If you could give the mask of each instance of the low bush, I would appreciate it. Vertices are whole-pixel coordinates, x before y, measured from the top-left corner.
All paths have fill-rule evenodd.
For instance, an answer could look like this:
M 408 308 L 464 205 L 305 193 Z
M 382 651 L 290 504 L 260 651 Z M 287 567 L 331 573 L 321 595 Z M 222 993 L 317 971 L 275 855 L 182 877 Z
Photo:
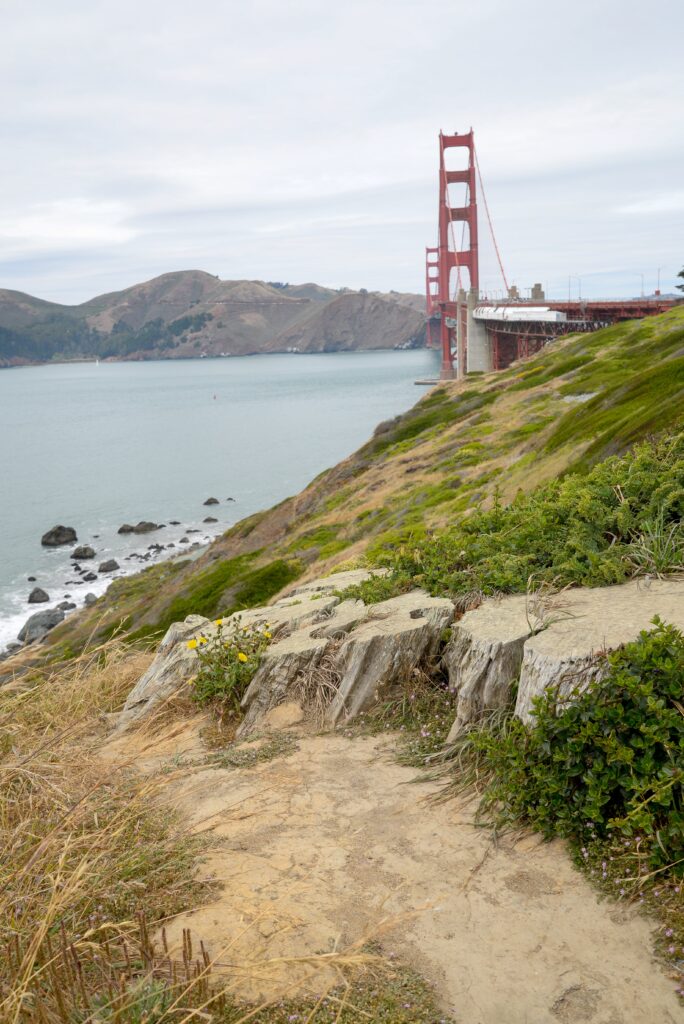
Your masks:
M 609 671 L 605 679 L 595 682 L 584 692 L 561 698 L 552 690 L 536 700 L 531 730 L 515 719 L 505 734 L 482 730 L 474 736 L 475 750 L 484 755 L 492 772 L 481 808 L 505 822 L 525 821 L 548 837 L 561 836 L 582 844 L 617 841 L 630 845 L 638 838 L 642 863 L 650 870 L 677 863 L 684 871 L 684 705 L 684 636 L 678 630 L 655 619 L 655 628 L 608 657 Z
M 389 580 L 372 580 L 354 589 L 353 594 L 371 602 L 419 585 L 436 594 L 525 592 L 530 576 L 559 585 L 597 586 L 622 583 L 648 563 L 648 545 L 662 565 L 658 549 L 666 546 L 671 572 L 680 552 L 678 525 L 684 515 L 684 432 L 680 431 L 656 442 L 643 442 L 624 456 L 608 458 L 583 476 L 573 474 L 547 483 L 527 495 L 519 494 L 509 506 L 496 499 L 492 508 L 479 509 L 433 537 L 410 539 L 392 551 L 373 550 L 375 561 L 391 568 Z

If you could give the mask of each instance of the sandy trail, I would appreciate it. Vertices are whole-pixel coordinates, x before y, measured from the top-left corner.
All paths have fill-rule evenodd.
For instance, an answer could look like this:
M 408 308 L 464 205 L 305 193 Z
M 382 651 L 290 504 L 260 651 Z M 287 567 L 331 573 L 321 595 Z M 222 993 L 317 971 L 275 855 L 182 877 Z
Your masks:
M 535 837 L 492 844 L 489 832 L 473 827 L 471 809 L 456 803 L 435 806 L 426 802 L 432 784 L 410 785 L 416 773 L 392 760 L 392 739 L 300 735 L 296 752 L 246 769 L 192 768 L 173 781 L 174 800 L 195 831 L 210 832 L 217 842 L 202 870 L 219 878 L 225 887 L 217 901 L 175 920 L 169 930 L 170 941 L 179 944 L 182 927 L 188 927 L 226 962 L 244 964 L 259 957 L 303 956 L 342 948 L 369 933 L 384 919 L 399 919 L 382 938 L 383 948 L 413 966 L 436 985 L 444 1006 L 461 1024 L 539 1024 L 569 1022 L 596 1024 L 667 1024 L 683 1017 L 671 984 L 651 957 L 650 925 L 625 906 L 599 902 L 586 881 L 573 868 L 561 843 L 543 844 Z M 150 772 L 174 759 L 207 756 L 198 738 L 198 720 L 191 720 L 143 756 L 139 765 Z M 275 964 L 260 979 L 244 980 L 243 995 L 250 999 L 283 981 L 311 978 L 310 965 Z M 134 736 L 107 749 L 107 757 L 131 756 L 136 740 Z

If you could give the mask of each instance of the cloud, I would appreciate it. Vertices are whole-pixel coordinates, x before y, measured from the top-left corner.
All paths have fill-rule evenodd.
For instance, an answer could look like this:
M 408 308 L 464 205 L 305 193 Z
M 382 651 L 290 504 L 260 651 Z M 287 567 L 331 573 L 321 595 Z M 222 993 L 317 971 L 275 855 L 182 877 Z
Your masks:
M 114 202 L 100 202 L 86 198 L 75 198 L 28 205 L 23 211 L 13 216 L 7 212 L 0 219 L 0 244 L 5 254 L 16 255 L 37 251 L 46 252 L 109 244 L 116 245 L 129 241 L 135 236 L 133 230 L 125 224 L 126 210 L 122 204 Z
M 475 127 L 487 193 L 509 276 L 522 284 L 547 278 L 563 288 L 568 274 L 615 266 L 617 293 L 648 260 L 674 278 L 682 259 L 681 173 L 684 139 L 677 129 L 684 79 L 678 44 L 684 20 L 680 5 L 654 0 L 647 18 L 635 0 L 579 0 L 552 24 L 543 0 L 520 0 L 513 15 L 505 0 L 434 0 L 429 9 L 411 0 L 349 0 L 343 5 L 323 5 L 317 0 L 204 1 L 198 8 L 177 0 L 66 0 L 58 8 L 47 0 L 9 0 L 4 25 L 0 120 L 4 143 L 0 182 L 0 284 L 73 302 L 172 269 L 196 266 L 227 276 L 422 290 L 424 246 L 436 236 L 437 131 Z M 481 222 L 483 279 L 498 275 L 494 253 Z
M 665 213 L 684 213 L 684 191 L 678 190 L 655 195 L 646 195 L 639 199 L 617 208 L 615 212 L 621 214 L 647 215 Z

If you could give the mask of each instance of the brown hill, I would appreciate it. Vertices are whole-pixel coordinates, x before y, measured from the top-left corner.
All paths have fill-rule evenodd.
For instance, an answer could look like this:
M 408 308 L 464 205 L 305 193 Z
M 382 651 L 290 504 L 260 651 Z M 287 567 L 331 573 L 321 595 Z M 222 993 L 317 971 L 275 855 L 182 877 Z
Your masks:
M 93 357 L 133 359 L 178 358 L 290 351 L 312 352 L 407 347 L 423 344 L 424 328 L 421 297 L 392 292 L 385 294 L 330 289 L 311 283 L 296 285 L 243 280 L 225 281 L 200 270 L 172 272 L 117 292 L 105 294 L 73 307 L 49 303 L 20 292 L 0 290 L 0 365 L 63 358 Z

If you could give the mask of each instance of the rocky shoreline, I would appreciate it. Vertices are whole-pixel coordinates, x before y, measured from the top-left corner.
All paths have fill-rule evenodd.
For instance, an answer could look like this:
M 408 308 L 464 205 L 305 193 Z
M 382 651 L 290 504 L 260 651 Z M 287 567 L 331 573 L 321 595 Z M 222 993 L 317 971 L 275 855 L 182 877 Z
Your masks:
M 169 540 L 164 543 L 158 541 L 148 544 L 143 551 L 133 550 L 127 554 L 110 557 L 108 541 L 102 541 L 103 550 L 98 551 L 94 545 L 102 539 L 100 534 L 90 533 L 88 543 L 80 543 L 76 527 L 57 524 L 42 535 L 40 543 L 44 549 L 70 549 L 67 563 L 62 566 L 64 578 L 59 584 L 46 582 L 45 573 L 27 575 L 26 582 L 33 585 L 25 599 L 28 611 L 34 606 L 44 606 L 27 616 L 13 638 L 5 642 L 4 651 L 0 640 L 0 661 L 33 644 L 40 644 L 54 628 L 80 607 L 92 607 L 115 580 L 136 575 L 149 565 L 176 559 L 194 559 L 213 541 L 224 526 L 216 516 L 205 516 L 200 526 L 171 519 L 165 524 L 142 519 L 135 524 L 124 523 L 112 532 L 119 537 L 143 538 L 166 529 L 175 528 Z M 218 498 L 210 497 L 201 503 L 205 506 L 219 506 Z M 73 589 L 89 586 L 82 599 Z M 225 504 L 234 503 L 235 498 L 225 498 Z

